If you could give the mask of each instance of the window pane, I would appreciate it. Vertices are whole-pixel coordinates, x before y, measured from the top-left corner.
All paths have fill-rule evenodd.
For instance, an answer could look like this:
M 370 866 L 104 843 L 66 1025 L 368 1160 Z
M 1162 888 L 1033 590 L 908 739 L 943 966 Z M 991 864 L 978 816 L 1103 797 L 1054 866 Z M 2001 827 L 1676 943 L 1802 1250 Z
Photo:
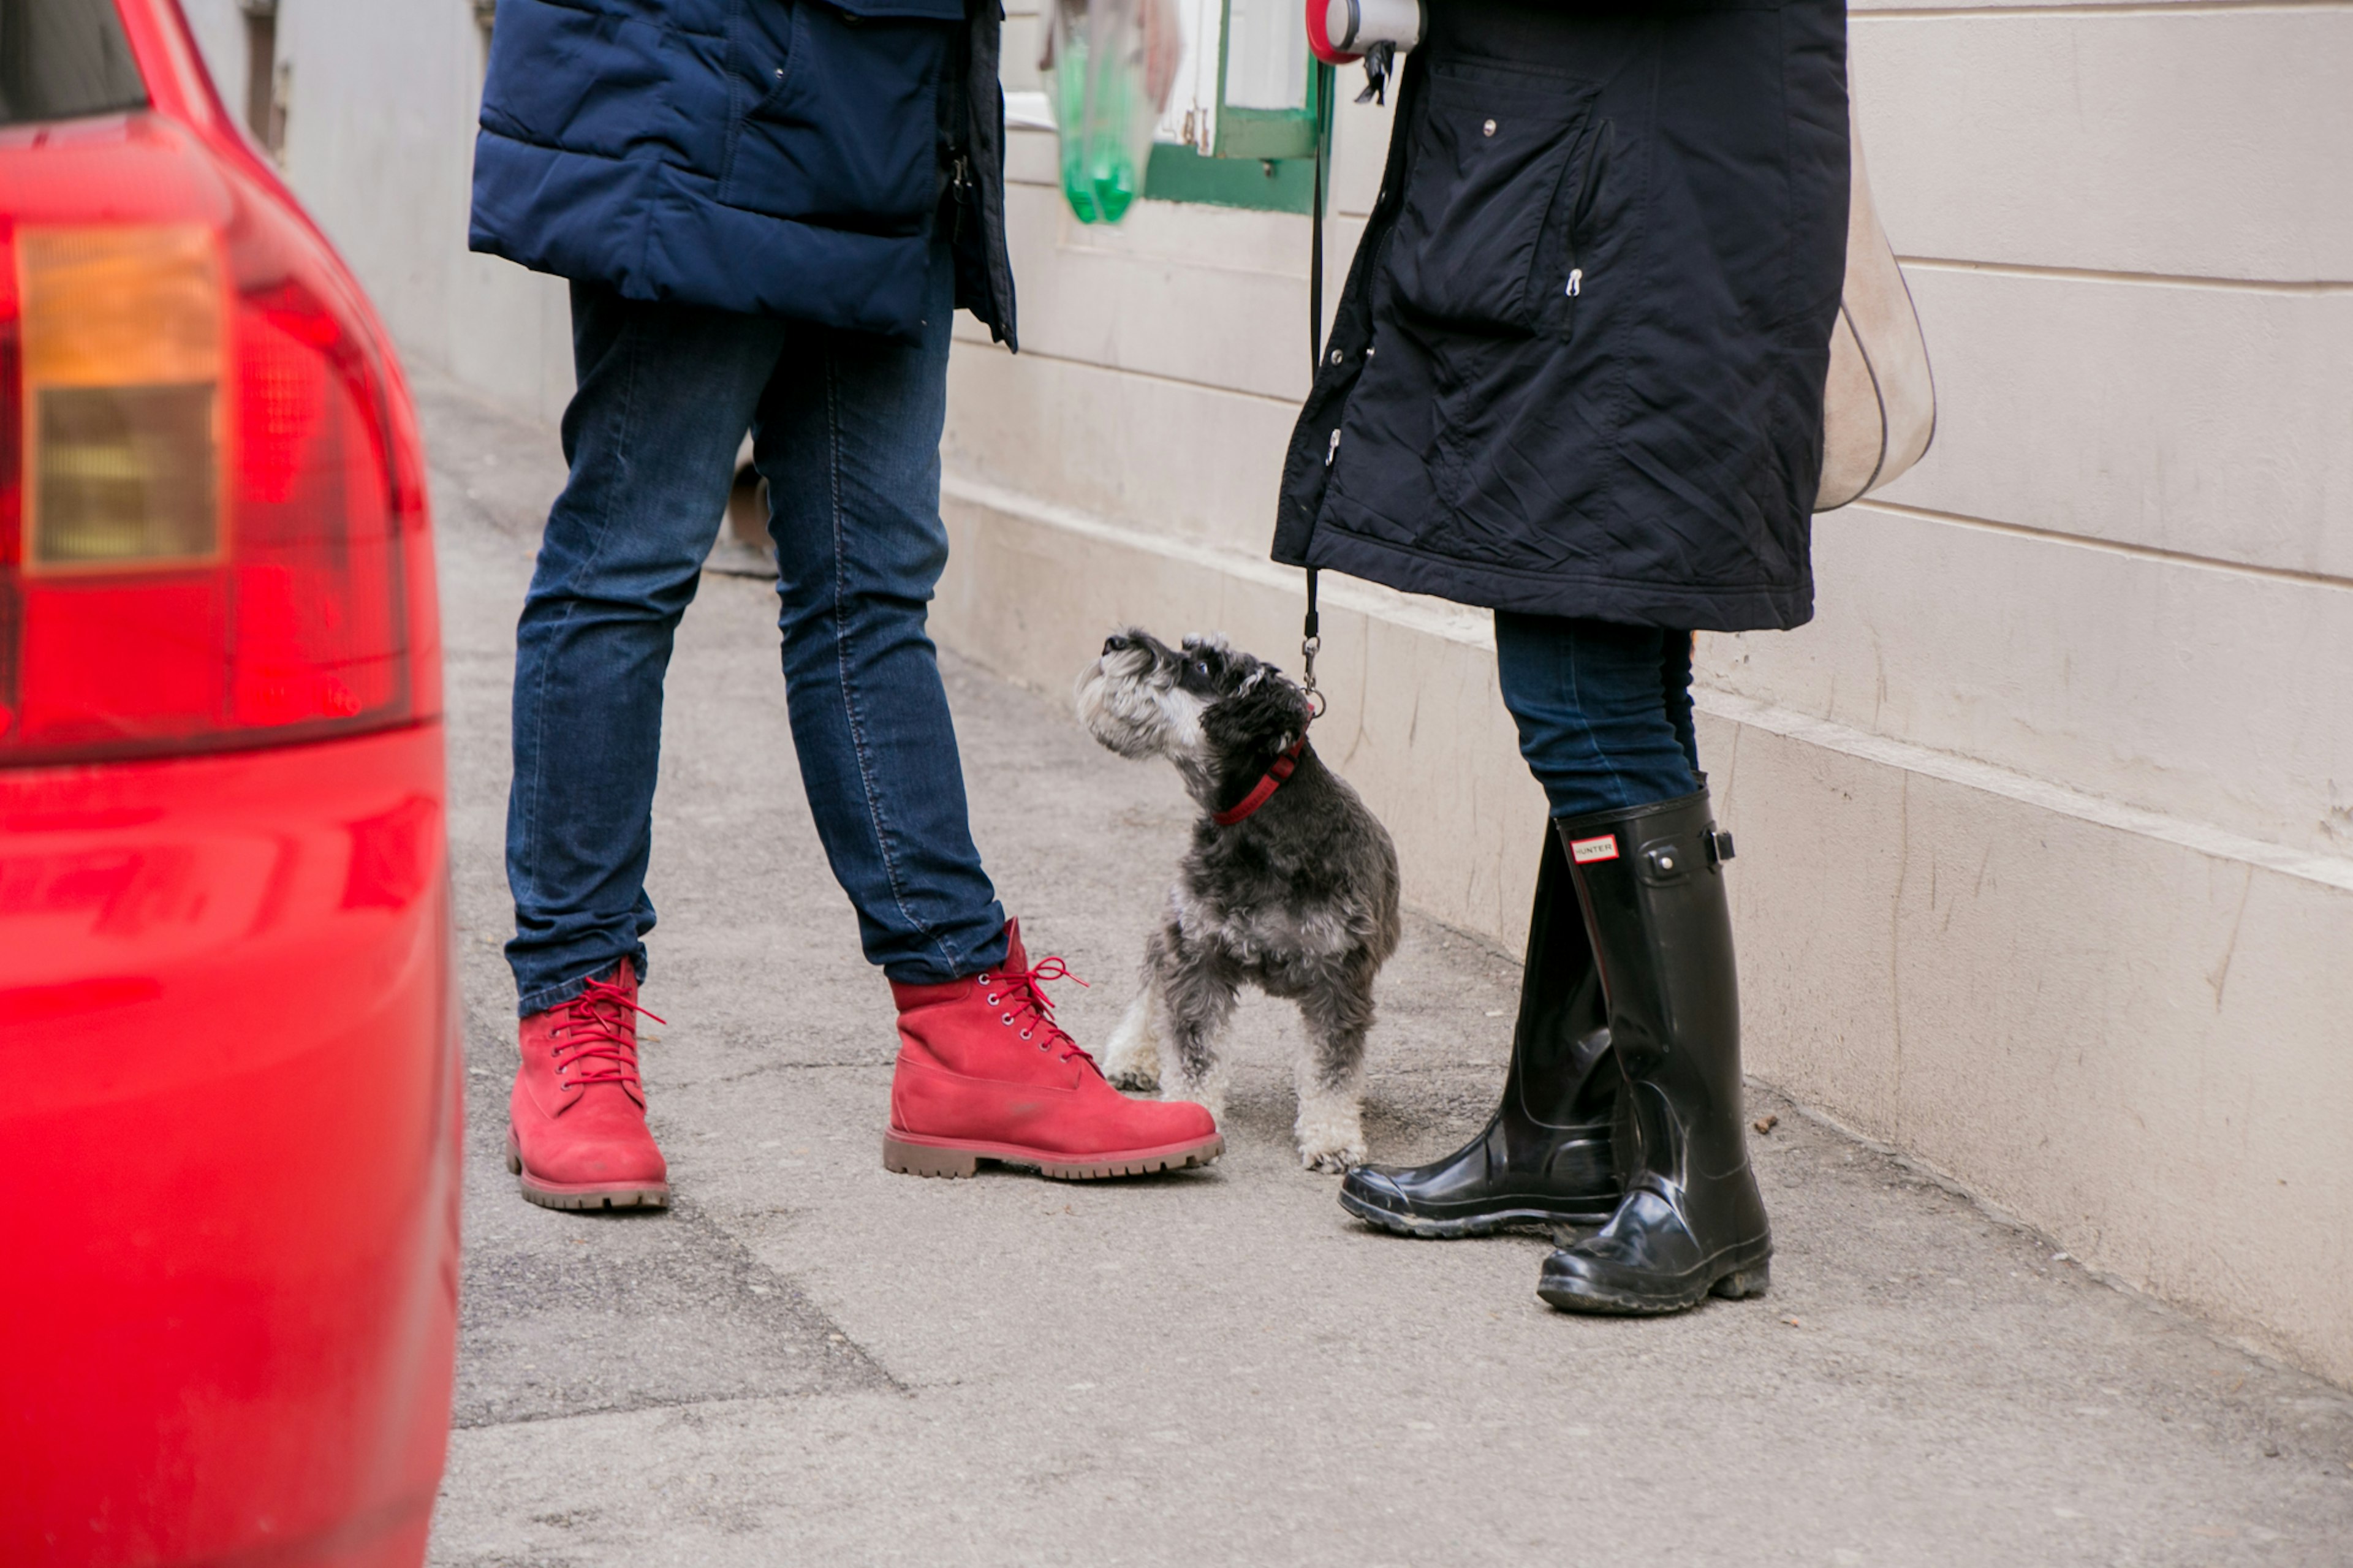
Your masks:
M 1301 110 L 1305 109 L 1308 50 L 1301 6 L 1293 0 L 1229 0 L 1226 46 L 1224 101 L 1230 107 L 1266 110 Z

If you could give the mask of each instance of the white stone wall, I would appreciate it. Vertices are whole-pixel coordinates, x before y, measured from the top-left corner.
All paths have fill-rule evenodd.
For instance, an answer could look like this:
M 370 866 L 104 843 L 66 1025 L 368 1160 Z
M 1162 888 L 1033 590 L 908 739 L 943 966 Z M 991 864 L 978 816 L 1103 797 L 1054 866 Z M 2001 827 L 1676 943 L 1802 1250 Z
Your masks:
M 1877 199 L 1924 318 L 1941 392 L 1937 445 L 1918 468 L 1869 503 L 1818 520 L 1819 618 L 1797 633 L 1703 638 L 1703 748 L 1740 853 L 1734 877 L 1752 1070 L 1866 1132 L 1904 1148 L 2050 1232 L 2073 1253 L 2350 1385 L 2353 1377 L 2353 5 L 2342 0 L 1858 7 L 1852 55 Z M 1306 379 L 1307 224 L 1295 216 L 1141 203 L 1119 229 L 1078 226 L 1059 199 L 1050 135 L 1014 132 L 1009 201 L 1024 353 L 1009 357 L 966 323 L 953 363 L 946 510 L 958 549 L 934 619 L 944 639 L 1020 679 L 1061 690 L 1113 624 L 1219 629 L 1280 659 L 1296 644 L 1299 576 L 1265 562 L 1280 458 Z M 462 249 L 480 47 L 468 0 L 281 0 L 280 48 L 292 62 L 288 174 L 368 283 L 407 352 L 521 408 L 553 417 L 569 386 L 563 287 Z M 1321 745 L 1390 822 L 1417 906 L 1510 942 L 1523 932 L 1543 811 L 1497 698 L 1483 616 L 1338 581 L 1328 584 Z M 1347 104 L 1338 119 L 1330 276 L 1335 295 L 1374 193 L 1388 129 L 1384 112 Z M 234 0 L 188 0 L 227 93 L 240 101 L 243 51 Z M 1036 0 L 1011 0 L 1007 85 L 1035 87 Z M 1164 868 L 1143 868 L 1136 896 L 1156 898 Z

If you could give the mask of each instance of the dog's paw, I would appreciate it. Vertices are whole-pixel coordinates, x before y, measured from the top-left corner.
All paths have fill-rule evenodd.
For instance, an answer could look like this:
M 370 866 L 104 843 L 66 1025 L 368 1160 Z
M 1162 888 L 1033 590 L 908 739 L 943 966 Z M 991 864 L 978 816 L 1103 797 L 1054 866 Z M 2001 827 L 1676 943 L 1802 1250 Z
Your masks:
M 1101 1056 L 1101 1068 L 1109 1083 L 1124 1093 L 1151 1093 L 1158 1090 L 1161 1079 L 1158 1044 L 1152 1014 L 1152 1000 L 1148 992 L 1136 996 L 1106 1043 Z
M 1302 1146 L 1299 1151 L 1301 1164 L 1308 1171 L 1342 1176 L 1366 1163 L 1367 1152 L 1366 1146 L 1361 1142 L 1338 1147 L 1321 1148 Z
M 1311 1171 L 1341 1175 L 1365 1163 L 1368 1152 L 1362 1127 L 1360 1104 L 1351 1094 L 1311 1095 L 1303 1098 L 1294 1127 L 1294 1141 L 1303 1166 Z

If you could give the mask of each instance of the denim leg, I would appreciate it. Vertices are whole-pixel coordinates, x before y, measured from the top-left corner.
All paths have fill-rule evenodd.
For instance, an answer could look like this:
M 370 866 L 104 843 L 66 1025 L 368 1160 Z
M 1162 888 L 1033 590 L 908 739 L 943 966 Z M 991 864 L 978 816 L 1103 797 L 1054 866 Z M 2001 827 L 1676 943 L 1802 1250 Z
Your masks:
M 1496 611 L 1499 686 L 1519 729 L 1522 752 L 1546 793 L 1556 817 L 1645 805 L 1685 795 L 1698 787 L 1689 700 L 1690 657 L 1687 633 Z
M 735 452 L 785 342 L 784 323 L 733 313 L 625 300 L 607 287 L 575 283 L 572 292 L 577 387 L 561 425 L 570 479 L 551 510 L 518 632 L 507 856 L 518 933 L 506 948 L 525 1016 L 567 999 L 625 956 L 645 971 L 643 936 L 656 922 L 643 883 L 650 854 L 650 807 L 658 773 L 664 677 L 679 621 L 694 595 L 725 503 Z
M 1666 717 L 1695 780 L 1701 773 L 1690 688 L 1693 677 L 1694 637 L 1689 632 L 1669 631 L 1662 633 L 1662 685 Z
M 938 508 L 953 285 L 951 252 L 934 247 L 925 341 L 914 346 L 861 334 L 797 326 L 754 422 L 756 460 L 773 496 L 770 529 L 778 551 L 781 646 L 789 713 L 806 792 L 833 871 L 856 908 L 865 952 L 894 982 L 934 984 L 985 970 L 1005 955 L 1004 915 L 972 841 L 955 732 L 926 622 L 928 604 L 947 559 L 947 538 Z

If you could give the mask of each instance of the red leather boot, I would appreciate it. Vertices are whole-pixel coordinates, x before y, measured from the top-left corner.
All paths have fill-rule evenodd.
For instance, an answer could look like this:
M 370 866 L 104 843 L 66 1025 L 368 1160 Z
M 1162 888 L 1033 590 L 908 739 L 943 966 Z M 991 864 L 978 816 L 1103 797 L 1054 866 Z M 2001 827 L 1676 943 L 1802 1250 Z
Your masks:
M 1042 1175 L 1059 1179 L 1090 1179 L 1204 1165 L 1222 1153 L 1223 1142 L 1208 1110 L 1191 1103 L 1131 1100 L 1109 1086 L 1091 1057 L 1056 1025 L 1039 983 L 1069 976 L 1059 957 L 1030 967 L 1015 921 L 1008 921 L 1008 950 L 1000 968 L 942 985 L 892 984 L 902 1041 L 892 1085 L 891 1124 L 883 1143 L 884 1164 L 890 1171 L 929 1176 L 972 1176 L 982 1159 L 1035 1166 Z
M 669 1202 L 666 1163 L 645 1122 L 645 1095 L 637 1063 L 638 980 L 634 965 L 626 958 L 608 976 L 589 979 L 579 996 L 521 1021 L 522 1065 L 512 1092 L 507 1161 L 525 1200 L 548 1207 L 568 1209 L 662 1207 Z

